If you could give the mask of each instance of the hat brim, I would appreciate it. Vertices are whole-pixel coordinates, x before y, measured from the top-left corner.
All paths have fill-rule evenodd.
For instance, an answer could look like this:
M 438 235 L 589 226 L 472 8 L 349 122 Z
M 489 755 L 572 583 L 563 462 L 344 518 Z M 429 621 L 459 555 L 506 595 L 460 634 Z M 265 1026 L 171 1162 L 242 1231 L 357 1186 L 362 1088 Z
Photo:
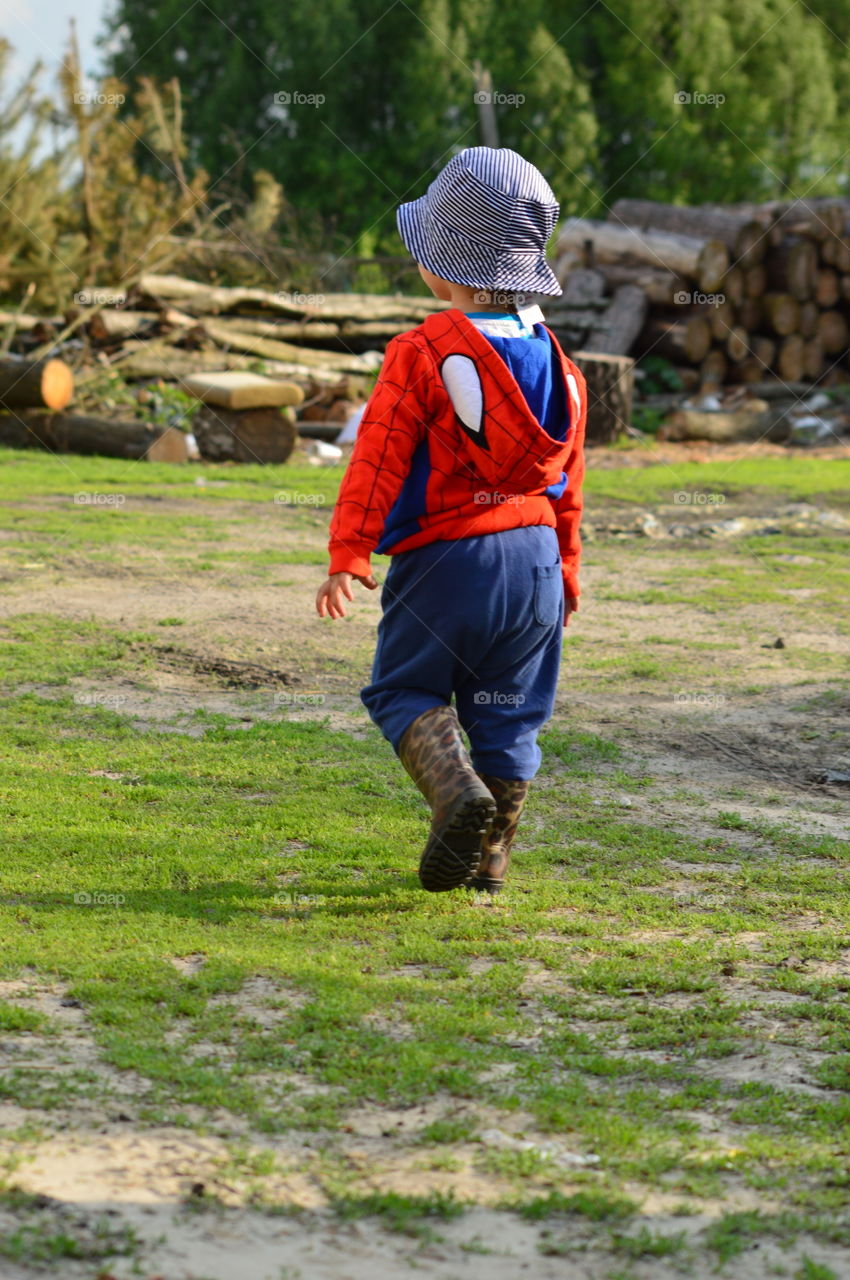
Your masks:
M 441 261 L 439 247 L 434 244 L 434 236 L 428 225 L 428 198 L 427 194 L 414 201 L 403 203 L 398 207 L 396 217 L 399 234 L 406 248 L 415 261 L 440 278 L 455 283 L 484 290 L 560 296 L 563 289 L 542 253 L 534 256 L 532 270 L 517 271 L 515 278 L 505 271 L 505 263 L 500 261 L 495 279 L 486 266 L 481 265 L 477 271 L 464 260 L 466 255 L 459 251 L 463 238 L 456 234 L 450 238 L 458 245 L 450 256 Z M 445 229 L 441 235 L 448 243 L 449 233 Z

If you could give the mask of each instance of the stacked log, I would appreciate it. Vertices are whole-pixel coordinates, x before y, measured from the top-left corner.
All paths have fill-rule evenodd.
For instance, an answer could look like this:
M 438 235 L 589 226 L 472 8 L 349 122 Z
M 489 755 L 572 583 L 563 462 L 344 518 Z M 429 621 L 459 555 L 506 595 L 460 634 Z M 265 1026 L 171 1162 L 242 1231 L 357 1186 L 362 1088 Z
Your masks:
M 193 432 L 201 457 L 213 461 L 280 463 L 288 460 L 298 440 L 293 406 L 301 404 L 304 398 L 303 390 L 295 384 L 278 382 L 250 373 L 224 372 L 210 375 L 197 374 L 183 380 L 183 388 L 199 400 L 201 405 L 193 420 Z
M 832 198 L 724 206 L 683 207 L 633 199 L 617 200 L 604 223 L 571 217 L 560 227 L 556 271 L 566 290 L 576 272 L 595 271 L 604 283 L 596 305 L 613 298 L 626 284 L 644 292 L 646 318 L 630 347 L 617 346 L 616 354 L 664 357 L 680 369 L 684 386 L 692 385 L 695 370 L 699 385 L 751 384 L 775 377 L 787 382 L 847 382 L 850 339 L 850 199 Z

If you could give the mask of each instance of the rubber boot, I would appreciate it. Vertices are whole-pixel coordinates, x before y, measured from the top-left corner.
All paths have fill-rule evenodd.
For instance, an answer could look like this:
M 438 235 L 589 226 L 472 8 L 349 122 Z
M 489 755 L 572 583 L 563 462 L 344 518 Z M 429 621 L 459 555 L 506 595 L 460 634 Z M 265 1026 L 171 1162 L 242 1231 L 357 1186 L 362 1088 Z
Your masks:
M 503 890 L 510 859 L 512 845 L 530 785 L 528 781 L 499 779 L 488 775 L 481 775 L 482 781 L 494 797 L 497 805 L 496 814 L 488 831 L 482 841 L 481 859 L 477 870 L 466 884 L 469 889 L 495 894 Z
M 443 892 L 462 886 L 477 870 L 481 854 L 482 839 L 496 811 L 496 802 L 472 765 L 463 743 L 456 713 L 449 705 L 439 705 L 424 712 L 409 726 L 401 740 L 398 753 L 403 765 L 430 805 L 432 812 L 431 830 L 419 865 L 419 879 L 423 888 L 432 892 Z

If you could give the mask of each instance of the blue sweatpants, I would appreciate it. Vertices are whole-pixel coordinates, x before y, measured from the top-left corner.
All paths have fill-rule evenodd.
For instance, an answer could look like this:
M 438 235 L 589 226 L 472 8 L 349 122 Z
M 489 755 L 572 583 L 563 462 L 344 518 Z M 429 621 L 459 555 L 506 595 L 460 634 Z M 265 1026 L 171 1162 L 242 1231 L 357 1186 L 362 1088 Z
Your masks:
M 532 525 L 454 541 L 437 541 L 393 557 L 382 592 L 382 613 L 371 681 L 360 696 L 371 717 L 396 751 L 408 726 L 428 708 L 455 700 L 458 717 L 470 740 L 472 762 L 478 772 L 505 779 L 533 779 L 542 756 L 536 740 L 539 729 L 552 715 L 561 655 L 564 601 L 559 549 L 553 527 Z

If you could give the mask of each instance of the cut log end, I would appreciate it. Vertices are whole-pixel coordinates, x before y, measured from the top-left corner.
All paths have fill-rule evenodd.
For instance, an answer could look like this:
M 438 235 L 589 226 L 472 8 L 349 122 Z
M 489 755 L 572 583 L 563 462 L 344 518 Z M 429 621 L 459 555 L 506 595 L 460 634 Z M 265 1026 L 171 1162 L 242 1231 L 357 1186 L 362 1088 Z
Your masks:
M 59 359 L 49 359 L 44 363 L 42 377 L 42 397 L 44 406 L 57 411 L 64 409 L 70 402 L 73 396 L 74 386 L 73 372 L 65 362 Z
M 61 412 L 73 398 L 74 380 L 70 366 L 60 359 L 51 358 L 44 361 L 0 360 L 0 407 L 12 409 L 48 409 Z

